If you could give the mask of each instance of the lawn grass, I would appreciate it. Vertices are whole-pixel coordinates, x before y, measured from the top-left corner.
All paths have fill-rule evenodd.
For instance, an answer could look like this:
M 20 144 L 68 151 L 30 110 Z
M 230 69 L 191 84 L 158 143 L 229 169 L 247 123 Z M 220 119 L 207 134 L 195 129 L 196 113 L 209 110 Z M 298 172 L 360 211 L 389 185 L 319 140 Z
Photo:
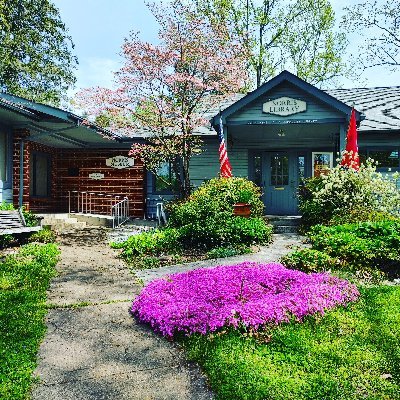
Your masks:
M 58 250 L 55 244 L 37 245 L 24 245 L 16 255 L 8 256 L 0 263 L 0 398 L 4 400 L 27 399 L 33 379 L 32 374 L 36 366 L 36 358 L 38 347 L 45 333 L 44 317 L 47 311 L 45 305 L 47 288 L 51 277 L 55 275 L 54 267 L 58 258 Z
M 322 319 L 309 318 L 303 323 L 293 323 L 273 328 L 258 337 L 250 337 L 233 330 L 223 334 L 203 335 L 194 335 L 183 340 L 190 359 L 199 362 L 208 376 L 210 384 L 218 399 L 309 400 L 351 400 L 356 399 L 393 400 L 400 399 L 400 287 L 392 286 L 361 288 L 362 295 L 360 301 L 346 308 L 338 308 L 329 312 Z

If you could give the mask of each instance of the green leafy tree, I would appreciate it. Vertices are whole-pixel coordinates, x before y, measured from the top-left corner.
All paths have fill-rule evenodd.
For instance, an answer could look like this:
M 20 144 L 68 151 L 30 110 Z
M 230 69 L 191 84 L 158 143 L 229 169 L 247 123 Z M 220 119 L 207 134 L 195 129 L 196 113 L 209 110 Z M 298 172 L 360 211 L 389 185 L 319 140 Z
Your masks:
M 376 66 L 387 66 L 392 69 L 397 69 L 400 65 L 400 0 L 386 0 L 384 1 L 371 1 L 363 2 L 355 6 L 345 8 L 346 13 L 342 20 L 342 26 L 346 28 L 349 32 L 362 32 L 366 35 L 367 39 L 359 48 L 359 54 L 357 58 L 361 63 L 364 70 Z
M 301 78 L 311 83 L 320 85 L 329 83 L 339 76 L 349 74 L 342 58 L 348 43 L 344 33 L 339 33 L 334 31 L 335 15 L 329 0 L 196 0 L 199 12 L 205 15 L 217 24 L 226 24 L 235 40 L 239 40 L 248 53 L 249 66 L 254 75 L 257 87 L 284 69 L 291 70 Z
M 65 94 L 66 90 L 75 83 L 74 69 L 77 63 L 77 59 L 72 53 L 73 43 L 64 24 L 61 20 L 58 10 L 50 0 L 0 0 L 0 89 L 9 93 L 22 96 L 42 103 L 58 104 Z

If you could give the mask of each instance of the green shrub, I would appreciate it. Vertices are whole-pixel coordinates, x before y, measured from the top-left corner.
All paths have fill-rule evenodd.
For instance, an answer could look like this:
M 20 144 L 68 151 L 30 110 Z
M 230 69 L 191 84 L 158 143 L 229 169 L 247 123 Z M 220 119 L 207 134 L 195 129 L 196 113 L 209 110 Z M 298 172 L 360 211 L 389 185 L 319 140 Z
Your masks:
M 332 257 L 340 259 L 346 267 L 357 270 L 368 269 L 378 269 L 387 273 L 391 276 L 398 276 L 400 273 L 400 220 L 393 221 L 371 222 L 366 222 L 355 224 L 347 224 L 327 227 L 320 225 L 313 227 L 309 233 L 310 240 L 314 249 L 322 251 Z
M 246 200 L 251 206 L 251 217 L 262 217 L 265 206 L 261 200 L 261 191 L 254 183 L 244 178 L 215 178 L 203 183 L 187 200 L 170 203 L 167 207 L 169 215 L 169 226 L 174 227 L 179 227 L 184 226 L 189 223 L 194 223 L 212 219 L 223 219 L 232 216 L 234 204 Z
M 208 249 L 223 246 L 233 246 L 243 244 L 248 245 L 258 243 L 267 243 L 271 241 L 272 235 L 272 227 L 266 224 L 262 218 L 227 217 L 225 220 L 215 219 L 211 219 L 201 222 L 191 223 L 179 228 L 181 244 L 186 248 L 196 247 Z
M 0 203 L 0 210 L 5 211 L 10 211 L 15 210 L 14 206 L 10 203 L 9 203 L 4 202 Z
M 3 249 L 9 247 L 14 241 L 15 240 L 13 236 L 8 234 L 4 234 L 6 235 L 0 235 L 0 249 Z
M 341 221 L 348 216 L 353 221 L 362 216 L 362 220 L 369 218 L 377 218 L 380 213 L 398 216 L 400 208 L 400 194 L 396 187 L 395 183 L 376 171 L 374 160 L 368 160 L 361 166 L 359 171 L 343 168 L 339 165 L 331 169 L 328 175 L 306 179 L 304 184 L 299 191 L 299 207 L 302 214 L 302 222 L 307 227 L 317 224 L 328 224 L 333 219 L 337 218 Z
M 36 226 L 38 223 L 38 217 L 33 213 L 29 211 L 25 210 L 24 206 L 23 208 L 22 206 L 22 213 L 24 217 L 27 226 Z M 7 211 L 12 211 L 16 210 L 12 203 L 8 203 L 4 202 L 0 203 L 0 210 Z
M 280 258 L 280 260 L 283 264 L 289 268 L 300 270 L 306 272 L 317 272 L 326 271 L 334 269 L 338 267 L 339 261 L 336 259 L 321 251 L 312 249 L 299 249 L 301 250 L 296 250 Z
M 233 246 L 223 247 L 218 247 L 211 250 L 207 252 L 207 258 L 213 259 L 218 258 L 223 258 L 230 257 L 243 254 L 247 254 L 251 253 L 251 248 L 245 245 L 240 245 L 242 246 L 231 247 Z
M 56 235 L 52 230 L 48 229 L 41 229 L 40 231 L 36 232 L 29 236 L 28 241 L 28 242 L 49 243 L 54 243 L 56 240 Z
M 152 256 L 157 256 L 161 254 L 175 253 L 180 251 L 181 248 L 179 239 L 180 235 L 179 230 L 172 228 L 167 228 L 163 229 L 157 229 L 129 237 L 125 242 L 119 243 L 113 243 L 110 245 L 114 248 L 123 248 L 121 255 L 125 260 L 130 260 L 137 256 L 141 256 L 145 255 Z
M 179 229 L 181 242 L 185 248 L 195 247 L 209 249 L 224 246 L 234 246 L 240 244 L 265 243 L 270 241 L 272 230 L 261 218 L 264 209 L 260 189 L 252 182 L 244 178 L 215 178 L 203 184 L 185 201 L 175 202 L 168 205 L 169 218 L 168 226 Z M 233 215 L 233 204 L 245 201 L 251 205 L 251 218 L 237 217 Z

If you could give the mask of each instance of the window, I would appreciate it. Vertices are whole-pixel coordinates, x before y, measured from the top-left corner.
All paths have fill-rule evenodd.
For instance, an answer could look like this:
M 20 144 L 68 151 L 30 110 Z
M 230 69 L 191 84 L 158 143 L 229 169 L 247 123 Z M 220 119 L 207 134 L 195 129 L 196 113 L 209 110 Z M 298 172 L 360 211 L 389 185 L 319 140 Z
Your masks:
M 378 150 L 374 149 L 364 149 L 360 150 L 360 161 L 364 163 L 367 158 L 370 158 L 377 162 L 378 162 L 377 169 L 383 172 L 399 171 L 399 148 L 389 148 L 387 149 Z
M 51 176 L 50 172 L 51 168 L 51 160 L 49 154 L 39 153 L 33 153 L 31 161 L 31 171 L 30 192 L 31 196 L 38 197 L 50 197 L 50 180 Z
M 154 193 L 174 193 L 178 192 L 178 181 L 174 172 L 173 171 L 171 163 L 166 162 L 158 169 L 157 173 L 154 177 Z
M 298 178 L 299 182 L 303 182 L 305 177 L 305 156 L 303 155 L 301 155 L 297 157 L 297 158 Z
M 8 180 L 7 171 L 7 161 L 8 153 L 7 148 L 8 150 L 8 145 L 7 134 L 2 132 L 0 132 L 0 180 L 4 182 Z
M 331 152 L 313 152 L 312 155 L 312 159 L 313 165 L 312 170 L 312 174 L 314 177 L 318 177 L 322 175 L 326 175 L 328 172 L 331 167 L 332 169 L 333 163 L 333 153 Z
M 288 156 L 284 155 L 275 155 L 271 157 L 270 180 L 270 185 L 275 186 L 283 186 L 289 184 L 289 163 Z

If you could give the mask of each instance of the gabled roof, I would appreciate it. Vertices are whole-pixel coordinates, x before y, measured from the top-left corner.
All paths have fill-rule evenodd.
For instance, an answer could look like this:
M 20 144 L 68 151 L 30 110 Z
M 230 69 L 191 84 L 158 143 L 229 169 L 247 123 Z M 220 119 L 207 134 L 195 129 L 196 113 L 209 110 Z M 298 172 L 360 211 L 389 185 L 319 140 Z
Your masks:
M 400 131 L 400 86 L 393 87 L 356 88 L 350 89 L 334 89 L 325 91 L 330 95 L 335 97 L 343 102 L 354 106 L 367 117 L 360 123 L 359 131 Z
M 88 142 L 96 141 L 94 134 L 98 136 L 100 141 L 104 141 L 104 139 L 120 141 L 120 137 L 116 134 L 112 132 L 86 120 L 86 119 L 75 114 L 58 108 L 34 102 L 24 98 L 6 93 L 0 93 L 0 110 L 4 110 L 1 114 L 1 122 L 9 125 L 13 127 L 25 127 L 33 132 L 38 131 L 43 138 L 46 132 L 51 136 L 57 136 L 60 140 L 64 135 L 66 142 L 80 144 L 85 144 L 85 136 L 88 135 L 92 138 Z M 75 137 L 68 137 L 70 135 Z
M 251 92 L 243 97 L 238 101 L 225 108 L 221 113 L 222 118 L 224 121 L 231 115 L 279 85 L 283 82 L 288 82 L 299 88 L 301 90 L 318 99 L 322 102 L 342 113 L 345 115 L 350 115 L 352 107 L 332 96 L 328 93 L 308 83 L 289 72 L 285 70 L 252 92 Z M 213 126 L 217 126 L 221 114 L 217 114 L 212 118 L 211 122 Z M 361 113 L 356 109 L 356 120 L 359 121 L 363 119 Z

